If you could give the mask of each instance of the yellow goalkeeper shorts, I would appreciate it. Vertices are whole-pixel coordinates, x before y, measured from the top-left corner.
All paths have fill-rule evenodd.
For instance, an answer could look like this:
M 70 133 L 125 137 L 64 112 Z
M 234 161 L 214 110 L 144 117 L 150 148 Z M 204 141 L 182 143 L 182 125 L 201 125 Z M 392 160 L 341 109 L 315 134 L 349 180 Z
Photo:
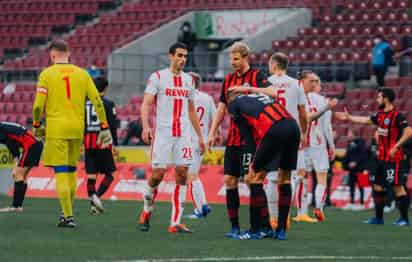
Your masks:
M 82 139 L 68 139 L 50 138 L 46 138 L 43 154 L 43 162 L 45 166 L 77 166 L 80 157 L 80 153 L 82 144 Z

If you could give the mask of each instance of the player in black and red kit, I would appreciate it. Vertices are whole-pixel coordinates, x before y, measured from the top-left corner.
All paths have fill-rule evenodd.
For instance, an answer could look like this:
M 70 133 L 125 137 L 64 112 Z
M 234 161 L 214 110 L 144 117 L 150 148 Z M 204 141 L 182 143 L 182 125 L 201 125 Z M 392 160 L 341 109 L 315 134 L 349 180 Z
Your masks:
M 397 203 L 400 213 L 400 218 L 392 224 L 399 226 L 405 226 L 409 225 L 408 212 L 409 201 L 404 186 L 407 180 L 408 166 L 405 155 L 402 149 L 402 145 L 412 136 L 412 129 L 409 125 L 404 115 L 397 110 L 394 105 L 395 93 L 392 89 L 384 88 L 378 91 L 377 100 L 379 107 L 378 112 L 369 117 L 352 116 L 347 111 L 336 113 L 336 117 L 341 120 L 348 120 L 355 123 L 366 124 L 373 124 L 377 126 L 378 144 L 378 169 L 374 178 L 373 193 L 375 204 L 375 217 L 364 222 L 370 224 L 384 224 L 383 213 L 385 202 L 385 197 L 384 184 L 388 183 L 393 186 L 393 189 L 396 196 Z
M 296 121 L 286 109 L 282 105 L 265 95 L 259 94 L 239 95 L 231 92 L 228 98 L 229 105 L 228 110 L 231 115 L 233 120 L 239 128 L 242 136 L 248 145 L 256 145 L 256 151 L 246 179 L 250 187 L 250 219 L 251 227 L 249 231 L 239 235 L 238 239 L 262 239 L 261 231 L 266 221 L 262 221 L 261 214 L 262 210 L 265 206 L 265 193 L 263 189 L 263 183 L 269 166 L 272 170 L 272 163 L 276 162 L 279 169 L 279 202 L 278 225 L 274 237 L 280 240 L 286 240 L 286 231 L 287 219 L 289 212 L 291 200 L 291 188 L 290 179 L 292 170 L 296 169 L 298 151 L 300 140 L 300 130 Z
M 23 211 L 23 203 L 27 189 L 27 177 L 29 172 L 32 167 L 38 166 L 43 147 L 42 142 L 37 140 L 32 133 L 23 126 L 16 123 L 4 122 L 0 122 L 0 143 L 5 144 L 8 149 L 16 160 L 17 163 L 13 170 L 14 188 L 12 206 L 0 209 L 0 212 L 8 212 Z
M 88 175 L 87 186 L 88 195 L 91 201 L 90 213 L 97 214 L 104 211 L 104 209 L 100 197 L 106 192 L 113 180 L 113 173 L 116 169 L 115 162 L 113 156 L 112 150 L 114 150 L 113 146 L 102 148 L 97 144 L 97 138 L 100 131 L 100 123 L 92 103 L 88 100 L 86 103 L 85 132 L 84 142 L 85 154 L 85 163 L 86 171 Z M 107 80 L 103 77 L 99 77 L 94 80 L 95 85 L 101 96 L 113 140 L 114 147 L 118 145 L 117 132 L 118 121 L 116 116 L 115 103 L 104 97 L 108 86 Z M 103 174 L 105 176 L 96 192 L 96 182 L 97 174 Z
M 224 157 L 224 182 L 226 186 L 226 203 L 228 216 L 231 222 L 231 231 L 224 236 L 233 237 L 239 235 L 239 208 L 240 204 L 238 188 L 239 179 L 247 169 L 250 163 L 252 152 L 243 145 L 241 135 L 239 130 L 235 123 L 231 119 Z M 215 116 L 213 120 L 209 134 L 208 143 L 209 147 L 214 144 L 217 129 L 223 120 L 227 109 L 227 93 L 229 88 L 234 86 L 257 87 L 266 87 L 270 85 L 263 73 L 258 70 L 251 68 L 249 64 L 249 48 L 245 43 L 237 42 L 232 45 L 230 55 L 230 61 L 233 69 L 232 73 L 227 74 L 223 83 L 220 99 Z

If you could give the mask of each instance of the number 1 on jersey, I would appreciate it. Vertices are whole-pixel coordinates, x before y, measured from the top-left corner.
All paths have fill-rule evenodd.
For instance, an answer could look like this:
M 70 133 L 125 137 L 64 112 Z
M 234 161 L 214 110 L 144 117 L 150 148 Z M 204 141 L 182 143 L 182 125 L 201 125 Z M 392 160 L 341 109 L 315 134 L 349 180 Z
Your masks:
M 66 88 L 66 95 L 69 100 L 71 99 L 70 85 L 70 81 L 69 76 L 64 76 L 66 77 L 63 77 L 64 82 L 65 80 Z

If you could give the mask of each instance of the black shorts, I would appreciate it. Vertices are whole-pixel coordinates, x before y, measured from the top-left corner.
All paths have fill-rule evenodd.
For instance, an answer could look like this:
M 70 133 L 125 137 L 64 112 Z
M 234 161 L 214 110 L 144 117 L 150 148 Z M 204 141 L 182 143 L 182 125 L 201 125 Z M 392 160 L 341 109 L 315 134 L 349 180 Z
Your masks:
M 39 141 L 36 141 L 36 142 L 26 149 L 25 147 L 19 157 L 18 166 L 21 167 L 34 167 L 39 165 L 39 163 L 41 156 L 43 148 L 43 143 Z
M 385 184 L 394 185 L 405 185 L 407 181 L 407 176 L 409 172 L 409 167 L 407 161 L 405 160 L 394 162 L 385 161 L 379 160 L 378 162 L 378 166 L 376 174 L 371 178 L 374 184 L 384 186 Z
M 224 157 L 224 174 L 236 177 L 241 177 L 248 173 L 248 168 L 252 160 L 254 152 L 254 147 L 243 145 L 241 146 L 227 146 L 225 150 Z
M 263 138 L 257 149 L 253 165 L 255 172 L 258 172 L 263 170 L 268 171 L 276 170 L 278 168 L 286 170 L 295 170 L 297 165 L 297 158 L 300 139 L 300 133 L 298 125 L 294 119 L 285 119 L 275 124 L 271 127 Z M 276 166 L 272 165 L 276 164 Z
M 87 173 L 90 174 L 102 174 L 113 173 L 116 169 L 115 163 L 112 152 L 110 149 L 91 149 L 85 151 L 85 168 Z

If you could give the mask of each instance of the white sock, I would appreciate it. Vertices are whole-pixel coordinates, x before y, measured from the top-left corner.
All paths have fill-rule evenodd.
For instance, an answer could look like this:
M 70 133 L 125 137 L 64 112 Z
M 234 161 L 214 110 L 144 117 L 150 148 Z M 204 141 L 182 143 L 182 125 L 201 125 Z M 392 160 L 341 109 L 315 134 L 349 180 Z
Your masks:
M 297 202 L 297 191 L 300 183 L 304 177 L 302 176 L 297 175 L 296 171 L 292 171 L 292 178 L 291 182 L 292 194 L 292 201 L 294 198 Z
M 151 187 L 147 184 L 144 188 L 143 196 L 144 204 L 144 211 L 147 212 L 152 212 L 154 204 L 155 199 L 157 195 L 157 188 L 153 188 Z
M 183 214 L 186 195 L 187 187 L 186 185 L 175 185 L 174 194 L 173 192 L 172 199 L 172 209 L 171 226 L 174 226 L 180 224 L 181 218 Z
M 326 196 L 326 189 L 325 185 L 320 184 L 318 183 L 315 190 L 315 196 L 316 208 L 323 210 L 323 208 Z
M 266 194 L 268 205 L 268 209 L 270 216 L 271 217 L 275 217 L 277 220 L 278 214 L 278 191 L 277 182 L 273 180 L 268 180 L 268 182 L 266 186 Z
M 191 188 L 190 186 L 191 192 L 190 192 L 193 202 L 194 206 L 196 211 L 200 213 L 202 212 L 202 207 L 204 203 L 203 204 L 202 197 L 202 192 L 204 196 L 202 182 L 201 184 L 200 180 L 197 179 L 191 182 Z
M 308 199 L 308 180 L 307 178 L 303 178 L 301 182 L 302 188 L 301 205 L 300 214 L 298 215 L 307 215 L 308 213 L 309 202 Z

